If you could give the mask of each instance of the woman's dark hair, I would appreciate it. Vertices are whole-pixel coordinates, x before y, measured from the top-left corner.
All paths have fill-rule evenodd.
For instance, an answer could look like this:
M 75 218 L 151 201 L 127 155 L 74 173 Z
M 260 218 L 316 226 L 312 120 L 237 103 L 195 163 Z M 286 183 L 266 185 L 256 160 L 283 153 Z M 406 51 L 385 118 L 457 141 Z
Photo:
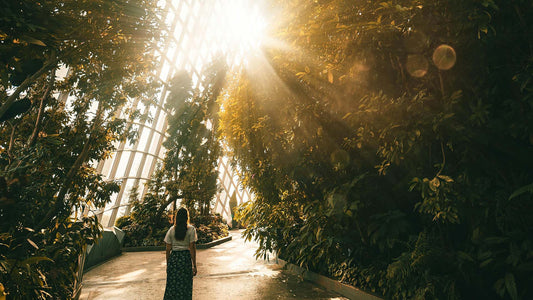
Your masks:
M 183 207 L 177 210 L 174 220 L 175 238 L 178 240 L 184 240 L 187 231 L 187 227 L 189 223 L 189 214 L 187 209 Z

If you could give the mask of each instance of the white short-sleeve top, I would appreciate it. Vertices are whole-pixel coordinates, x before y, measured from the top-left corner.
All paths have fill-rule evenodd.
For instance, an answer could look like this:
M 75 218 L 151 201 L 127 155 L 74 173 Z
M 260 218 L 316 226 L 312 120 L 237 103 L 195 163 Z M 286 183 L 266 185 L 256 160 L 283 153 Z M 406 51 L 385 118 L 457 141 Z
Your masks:
M 170 227 L 170 229 L 168 230 L 164 239 L 165 243 L 173 245 L 172 246 L 172 250 L 188 250 L 189 248 L 189 244 L 197 241 L 197 236 L 195 227 L 191 225 L 188 225 L 186 234 L 184 239 L 182 240 L 177 240 L 175 237 L 175 231 L 174 226 Z

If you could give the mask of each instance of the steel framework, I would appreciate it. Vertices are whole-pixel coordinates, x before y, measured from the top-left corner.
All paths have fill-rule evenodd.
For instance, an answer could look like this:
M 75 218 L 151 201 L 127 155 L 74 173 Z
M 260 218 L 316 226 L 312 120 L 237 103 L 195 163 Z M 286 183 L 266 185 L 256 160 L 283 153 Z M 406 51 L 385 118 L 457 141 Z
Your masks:
M 158 104 L 146 108 L 138 99 L 133 100 L 132 106 L 144 112 L 149 111 L 152 119 L 143 123 L 139 122 L 129 122 L 138 133 L 138 139 L 134 144 L 124 141 L 116 145 L 116 152 L 108 159 L 98 163 L 97 170 L 110 180 L 121 179 L 120 191 L 112 197 L 111 202 L 103 209 L 96 212 L 101 224 L 105 227 L 112 227 L 118 217 L 131 213 L 129 199 L 131 188 L 137 186 L 141 198 L 147 191 L 145 184 L 155 170 L 157 163 L 163 159 L 165 150 L 162 144 L 165 139 L 167 124 L 166 113 L 164 105 L 169 92 L 166 83 L 179 71 L 186 70 L 191 75 L 194 85 L 198 88 L 203 68 L 214 56 L 215 52 L 224 54 L 230 66 L 239 60 L 239 53 L 234 51 L 228 51 L 224 48 L 226 41 L 217 39 L 217 36 L 209 33 L 213 26 L 222 26 L 209 21 L 216 18 L 220 19 L 219 15 L 224 9 L 224 0 L 164 0 L 159 2 L 162 13 L 161 18 L 167 23 L 169 30 L 165 43 L 157 52 L 161 60 L 161 67 L 154 72 L 162 82 L 163 87 L 158 96 Z M 233 170 L 225 157 L 220 157 L 219 162 L 219 183 L 221 190 L 215 197 L 215 203 L 212 209 L 222 215 L 227 221 L 231 222 L 231 214 L 229 206 L 230 198 L 235 194 L 237 205 L 252 199 L 251 193 L 241 187 Z

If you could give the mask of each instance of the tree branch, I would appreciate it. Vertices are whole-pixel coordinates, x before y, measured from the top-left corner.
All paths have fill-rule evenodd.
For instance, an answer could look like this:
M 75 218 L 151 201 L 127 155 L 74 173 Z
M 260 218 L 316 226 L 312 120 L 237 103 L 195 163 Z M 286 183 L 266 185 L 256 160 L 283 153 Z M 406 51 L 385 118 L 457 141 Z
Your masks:
M 40 124 L 42 120 L 44 108 L 45 106 L 45 102 L 49 95 L 52 89 L 53 85 L 55 81 L 55 73 L 56 69 L 54 68 L 51 73 L 50 76 L 47 87 L 41 99 L 38 113 L 37 118 L 34 129 L 31 136 L 29 138 L 27 142 L 27 146 L 30 147 L 34 144 L 38 135 Z
M 10 136 L 9 145 L 7 151 L 8 156 L 11 163 L 11 152 L 14 141 L 14 138 L 15 128 L 12 124 L 12 123 L 8 121 L 8 123 L 12 128 Z
M 17 88 L 7 99 L 5 103 L 0 106 L 0 119 L 4 114 L 8 110 L 18 97 L 20 93 L 27 89 L 32 83 L 36 81 L 36 79 L 52 68 L 56 67 L 57 62 L 58 64 L 59 58 L 54 55 L 55 57 L 50 58 L 38 71 L 31 76 L 26 78 L 21 85 L 17 87 Z
M 159 208 L 156 213 L 156 215 L 160 215 L 167 207 L 169 205 L 173 202 L 177 200 L 178 199 L 183 199 L 184 197 L 184 195 L 183 194 L 173 197 L 169 197 L 169 199 L 161 206 Z
M 441 167 L 436 176 L 439 176 L 443 170 L 445 166 L 446 162 L 446 157 L 444 149 L 443 143 L 441 140 L 441 144 L 440 142 L 442 157 L 443 159 Z
M 37 228 L 39 229 L 43 228 L 46 223 L 53 219 L 62 207 L 64 199 L 66 195 L 72 184 L 74 176 L 82 165 L 87 159 L 92 144 L 91 141 L 94 136 L 96 128 L 99 127 L 103 112 L 101 102 L 98 102 L 97 112 L 95 118 L 91 127 L 90 134 L 82 150 L 73 164 L 66 175 L 65 178 L 56 198 L 55 203 L 38 225 Z

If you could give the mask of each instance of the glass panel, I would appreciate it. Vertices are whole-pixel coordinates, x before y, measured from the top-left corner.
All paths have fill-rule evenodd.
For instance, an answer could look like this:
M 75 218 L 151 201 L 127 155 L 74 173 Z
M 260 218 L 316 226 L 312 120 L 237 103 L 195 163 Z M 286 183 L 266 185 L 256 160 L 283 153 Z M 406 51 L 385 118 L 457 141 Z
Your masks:
M 177 49 L 176 41 L 172 40 L 169 45 L 166 55 L 166 56 L 169 61 L 169 63 L 174 59 L 175 53 Z
M 116 219 L 117 219 L 125 215 L 126 206 L 125 208 L 125 206 L 121 206 L 118 210 L 115 220 L 116 223 Z
M 183 56 L 184 58 L 183 52 L 184 54 L 183 50 L 179 49 L 177 53 L 176 61 L 175 62 L 175 66 L 179 69 L 181 69 L 183 65 Z
M 135 156 L 132 166 L 131 172 L 130 173 L 134 176 L 132 177 L 136 177 L 138 173 L 139 168 L 141 168 L 141 166 L 140 165 L 143 154 L 144 153 L 136 153 Z
M 228 187 L 230 182 L 230 178 L 229 176 L 225 176 L 224 181 L 224 186 L 227 187 Z
M 155 132 L 154 131 L 154 136 L 151 143 L 150 144 L 149 153 L 152 154 L 157 155 L 157 148 L 159 144 L 161 135 L 159 133 Z
M 167 76 L 170 68 L 170 64 L 169 62 L 165 60 L 165 62 L 163 64 L 162 69 L 160 75 L 160 79 L 163 81 L 167 81 Z
M 149 134 L 149 133 L 151 130 L 150 128 L 146 127 L 144 127 L 141 134 L 139 138 L 139 142 L 137 148 L 138 149 L 142 151 L 144 151 L 145 148 L 148 140 Z
M 161 132 L 166 132 L 165 124 L 166 118 L 166 113 L 162 113 L 162 115 L 158 120 L 156 127 L 157 130 Z
M 150 176 L 149 171 L 154 159 L 154 157 L 150 155 L 149 154 L 146 158 L 146 159 L 143 170 L 141 176 L 143 178 L 149 178 Z
M 175 28 L 175 31 L 173 33 L 173 37 L 177 40 L 179 40 L 181 36 L 183 27 L 183 22 L 181 20 L 177 20 Z
M 181 20 L 185 20 L 187 15 L 188 15 L 189 11 L 190 10 L 188 5 L 184 3 L 184 5 L 182 5 L 180 12 L 180 16 L 179 16 Z
M 164 157 L 166 151 L 164 147 L 161 147 L 160 152 L 159 150 L 159 155 L 157 155 L 161 158 L 165 158 Z
M 152 119 L 153 120 L 149 123 L 152 124 L 155 122 L 156 115 L 159 108 L 158 109 L 158 105 L 152 105 L 150 108 L 150 115 Z
M 110 218 L 111 212 L 109 211 L 104 213 L 100 222 L 103 226 L 106 226 L 108 223 Z
M 174 10 L 169 10 L 167 15 L 165 21 L 168 27 L 169 26 L 170 26 L 174 20 L 175 19 L 175 15 L 173 11 Z
M 130 154 L 130 152 L 128 151 L 123 151 L 121 159 L 119 164 L 117 168 L 117 172 L 116 173 L 115 178 L 119 178 L 121 177 L 128 176 L 125 174 L 126 168 Z
M 216 52 L 220 50 L 227 55 L 225 59 L 229 62 L 239 61 L 243 57 L 235 57 L 244 53 L 240 47 L 235 47 L 232 37 L 225 36 L 229 31 L 220 34 L 220 28 L 227 28 L 233 21 L 225 14 L 229 12 L 234 13 L 242 9 L 232 10 L 228 1 L 222 0 L 207 1 L 187 0 L 161 0 L 157 3 L 165 10 L 161 15 L 172 31 L 168 35 L 168 40 L 162 42 L 160 47 L 155 53 L 159 55 L 164 51 L 164 62 L 154 74 L 159 74 L 160 78 L 165 81 L 174 74 L 176 69 L 181 70 L 185 69 L 190 72 L 194 87 L 198 87 L 204 66 Z M 162 158 L 166 151 L 160 144 L 164 139 L 166 113 L 162 112 L 157 116 L 159 109 L 154 104 L 149 111 L 153 122 L 147 122 L 148 128 L 140 129 L 137 124 L 134 129 L 139 131 L 138 144 L 126 144 L 127 149 L 134 149 L 140 151 L 148 150 Z M 115 174 L 117 178 L 131 174 L 124 174 L 131 154 L 126 151 L 115 165 L 112 160 L 118 159 L 117 154 L 105 162 L 102 168 L 102 174 L 107 175 Z M 137 172 L 144 177 L 149 177 L 151 166 L 159 160 L 149 155 L 143 161 L 141 153 L 134 153 L 135 158 L 132 162 L 131 176 L 136 176 Z M 227 170 L 221 165 L 218 170 L 222 173 L 228 172 L 225 177 L 219 177 L 221 183 L 232 192 L 236 189 L 241 188 L 231 169 Z M 162 94 L 155 101 L 161 104 L 165 102 L 165 92 L 163 88 Z M 239 200 L 246 201 L 249 197 L 247 193 L 240 193 Z M 242 8 L 253 5 L 254 1 L 242 1 Z M 164 133 L 162 137 L 158 132 L 153 133 L 153 139 L 147 140 L 152 133 L 151 128 Z M 258 14 L 258 9 L 249 11 L 249 15 L 253 17 Z M 145 106 L 139 102 L 138 109 L 145 113 Z M 127 198 L 129 191 L 124 191 L 121 198 Z M 224 197 L 232 196 L 223 194 L 219 200 L 224 201 Z M 227 167 L 228 158 L 222 158 Z M 118 167 L 115 171 L 111 170 L 114 166 Z M 228 51 L 230 47 L 232 51 Z
M 103 167 L 101 173 L 102 174 L 107 178 L 109 177 L 110 169 L 112 165 L 114 157 L 116 156 L 116 153 L 113 153 L 111 157 L 104 162 L 104 166 Z
M 136 180 L 134 178 L 130 178 L 126 180 L 126 183 L 124 191 L 122 198 L 122 200 L 120 204 L 122 205 L 130 203 L 130 199 L 129 199 L 131 191 L 131 190 L 133 187 Z

